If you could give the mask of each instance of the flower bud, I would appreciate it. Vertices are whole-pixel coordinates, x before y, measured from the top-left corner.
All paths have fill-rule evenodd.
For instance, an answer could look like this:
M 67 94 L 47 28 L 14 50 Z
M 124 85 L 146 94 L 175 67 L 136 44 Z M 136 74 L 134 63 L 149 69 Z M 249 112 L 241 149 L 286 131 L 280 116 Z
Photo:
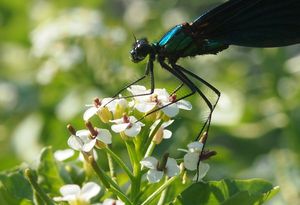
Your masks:
M 103 123 L 108 123 L 112 118 L 112 114 L 108 109 L 107 107 L 103 107 L 103 108 L 99 110 L 97 114 L 98 114 L 99 117 Z
M 164 171 L 169 157 L 169 153 L 165 153 L 162 158 L 160 162 L 159 164 L 158 162 L 158 165 L 157 170 L 162 171 Z
M 157 114 L 160 113 L 160 110 L 156 112 L 154 112 L 148 115 L 149 114 L 145 113 L 145 120 L 148 122 L 152 122 L 156 120 L 157 118 Z M 158 107 L 154 107 L 153 110 L 157 108 Z M 150 110 L 149 112 L 151 112 Z
M 182 180 L 182 184 L 186 184 L 187 183 L 188 175 L 187 177 L 187 173 L 185 170 L 183 173 Z
M 199 141 L 200 142 L 203 144 L 205 144 L 208 137 L 208 136 L 207 132 L 204 132 L 201 137 Z
M 170 117 L 166 115 L 162 112 L 161 113 L 160 119 L 161 119 L 165 122 L 169 121 L 170 119 Z
M 96 144 L 95 146 L 99 149 L 106 148 L 107 146 L 105 143 L 99 140 L 98 141 L 97 139 Z
M 114 119 L 118 119 L 122 117 L 124 112 L 125 112 L 125 107 L 118 103 L 116 106 L 114 114 L 113 118 L 114 116 Z
M 161 126 L 157 131 L 155 135 L 154 136 L 152 141 L 156 144 L 160 144 L 163 138 L 163 129 Z

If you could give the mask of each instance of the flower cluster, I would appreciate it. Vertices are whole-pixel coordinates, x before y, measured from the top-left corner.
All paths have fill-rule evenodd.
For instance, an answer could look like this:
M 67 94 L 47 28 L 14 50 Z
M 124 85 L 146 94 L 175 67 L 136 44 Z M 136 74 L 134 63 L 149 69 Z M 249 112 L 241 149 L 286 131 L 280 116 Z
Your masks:
M 163 182 L 162 186 L 166 186 L 172 183 L 172 181 L 180 176 L 187 176 L 183 174 L 188 170 L 193 171 L 197 170 L 198 172 L 193 180 L 201 180 L 206 174 L 209 168 L 209 165 L 200 161 L 200 157 L 203 157 L 203 141 L 199 142 L 193 142 L 188 145 L 188 150 L 183 150 L 186 154 L 183 159 L 177 159 L 171 158 L 167 152 L 159 160 L 152 156 L 156 146 L 160 144 L 162 140 L 171 138 L 172 132 L 166 128 L 174 122 L 174 117 L 178 114 L 180 109 L 187 110 L 191 110 L 192 106 L 187 100 L 176 100 L 176 93 L 170 94 L 164 89 L 154 89 L 154 93 L 147 95 L 142 95 L 151 92 L 143 86 L 133 85 L 127 89 L 130 94 L 136 96 L 128 100 L 120 95 L 117 99 L 111 98 L 105 98 L 101 100 L 95 97 L 93 104 L 89 105 L 83 116 L 85 123 L 86 129 L 76 131 L 70 124 L 68 128 L 71 134 L 67 142 L 72 149 L 81 153 L 97 174 L 101 182 L 106 188 L 113 187 L 113 193 L 121 200 L 106 199 L 103 204 L 121 204 L 126 203 L 130 204 L 130 199 L 122 192 L 122 188 L 116 183 L 117 176 L 113 171 L 113 162 L 119 165 L 127 175 L 131 183 L 131 194 L 137 197 L 140 196 L 142 177 L 145 173 L 149 183 L 158 183 Z M 67 201 L 71 204 L 89 204 L 90 199 L 99 194 L 101 188 L 94 183 L 90 182 L 83 185 L 82 189 L 77 185 L 64 185 L 60 191 L 63 197 L 56 197 L 55 201 Z M 112 143 L 115 139 L 117 133 L 124 142 L 126 146 L 131 165 L 130 167 L 124 163 L 124 159 L 116 154 L 112 148 Z M 98 165 L 97 155 L 94 150 L 100 150 L 107 154 L 110 168 L 110 176 L 106 173 L 102 167 Z M 74 151 L 58 151 L 55 156 L 60 161 L 64 160 L 74 155 Z M 102 125 L 101 128 L 92 126 L 92 122 L 97 118 L 100 120 Z M 164 175 L 166 175 L 164 182 L 162 181 Z M 215 155 L 210 152 L 208 155 Z M 147 200 L 153 200 L 152 198 L 148 198 Z

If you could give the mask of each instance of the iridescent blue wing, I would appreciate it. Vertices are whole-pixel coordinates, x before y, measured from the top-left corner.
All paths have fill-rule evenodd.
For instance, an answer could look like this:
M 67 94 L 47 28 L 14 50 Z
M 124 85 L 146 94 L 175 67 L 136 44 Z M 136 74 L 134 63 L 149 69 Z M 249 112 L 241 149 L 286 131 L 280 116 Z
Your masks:
M 221 43 L 253 47 L 277 47 L 300 43 L 300 0 L 231 0 L 209 11 L 195 20 L 192 24 L 194 31 L 198 38 L 210 39 L 215 40 Z

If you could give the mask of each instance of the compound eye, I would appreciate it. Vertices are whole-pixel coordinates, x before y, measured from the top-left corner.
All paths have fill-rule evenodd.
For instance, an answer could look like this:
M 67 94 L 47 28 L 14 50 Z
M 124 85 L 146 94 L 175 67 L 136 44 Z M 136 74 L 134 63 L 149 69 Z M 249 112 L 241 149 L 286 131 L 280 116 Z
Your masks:
M 130 52 L 132 61 L 134 62 L 138 62 L 143 60 L 150 52 L 151 47 L 146 39 L 139 39 L 141 40 L 137 40 L 133 45 L 133 49 Z
M 137 47 L 135 48 L 134 48 L 130 51 L 131 59 L 133 62 L 139 62 L 143 60 L 146 56 L 147 55 L 142 55 L 142 52 L 141 54 L 138 47 Z

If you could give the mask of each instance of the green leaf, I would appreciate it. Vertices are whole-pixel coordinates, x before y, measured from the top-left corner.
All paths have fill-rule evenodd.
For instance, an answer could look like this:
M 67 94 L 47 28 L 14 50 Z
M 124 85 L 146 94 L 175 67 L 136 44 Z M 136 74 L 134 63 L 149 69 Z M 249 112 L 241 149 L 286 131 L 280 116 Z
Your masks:
M 25 178 L 22 170 L 16 170 L 14 171 L 8 172 L 4 172 L 0 174 L 0 204 L 3 205 L 17 205 L 22 204 L 26 205 L 33 204 L 33 200 L 32 196 L 33 196 L 31 187 L 29 183 Z
M 230 180 L 226 180 L 216 181 L 207 182 L 207 183 L 202 182 L 196 183 L 189 187 L 180 194 L 177 198 L 176 205 L 187 205 L 191 204 L 196 205 L 220 205 L 218 204 L 227 205 L 258 205 L 263 203 L 271 198 L 279 191 L 279 187 L 274 187 L 268 182 L 261 179 L 241 180 Z
M 59 170 L 53 155 L 52 149 L 51 147 L 47 147 L 42 150 L 42 152 L 40 158 L 39 166 L 37 171 L 39 176 L 40 184 L 47 193 L 55 194 L 56 195 L 60 195 L 59 190 L 59 189 L 64 183 L 60 175 Z
M 177 194 L 179 194 L 189 186 L 191 184 L 187 183 L 183 184 L 182 182 L 182 178 L 178 177 L 172 184 L 170 187 L 168 187 L 167 193 L 165 198 L 165 202 L 171 203 L 169 202 L 172 201 L 173 201 L 175 197 L 179 195 Z

